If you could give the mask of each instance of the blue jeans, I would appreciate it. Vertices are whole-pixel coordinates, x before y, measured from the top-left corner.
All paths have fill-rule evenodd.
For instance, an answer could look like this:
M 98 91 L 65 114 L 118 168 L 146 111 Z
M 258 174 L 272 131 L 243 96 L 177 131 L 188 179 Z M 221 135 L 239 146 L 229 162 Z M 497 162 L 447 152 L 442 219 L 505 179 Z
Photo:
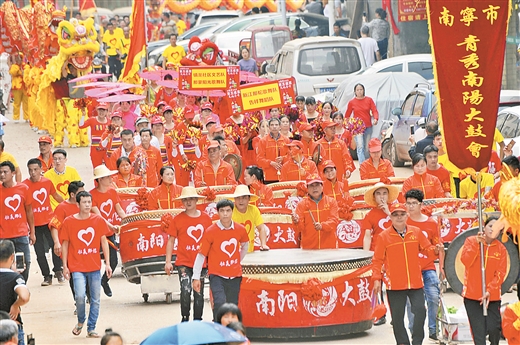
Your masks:
M 18 345 L 25 345 L 25 334 L 22 325 L 18 324 Z
M 439 305 L 440 294 L 439 281 L 437 274 L 435 270 L 429 270 L 425 271 L 422 271 L 422 275 L 424 284 L 424 288 L 425 298 L 427 305 L 428 327 L 429 331 L 429 335 L 436 334 L 436 319 L 438 311 Z M 413 330 L 414 316 L 411 310 L 410 302 L 407 300 L 407 311 L 409 323 L 409 329 Z
M 100 303 L 101 277 L 100 271 L 95 271 L 91 272 L 73 272 L 72 277 L 74 284 L 76 308 L 77 308 L 77 318 L 79 324 L 84 324 L 86 317 L 86 312 L 85 308 L 86 302 L 86 288 L 88 283 L 90 294 L 90 307 L 87 325 L 87 331 L 90 332 L 95 330 L 97 320 L 99 315 Z
M 14 244 L 15 248 L 15 252 L 23 252 L 24 254 L 25 266 L 26 264 L 26 269 L 21 273 L 27 285 L 30 268 L 31 259 L 30 254 L 30 250 L 29 237 L 27 236 L 22 236 L 20 237 L 11 238 L 7 239 L 9 240 Z
M 368 127 L 370 128 L 366 128 L 363 134 L 356 135 L 354 138 L 356 143 L 357 148 L 356 148 L 358 159 L 359 164 L 360 164 L 367 159 L 368 153 L 368 143 L 372 136 L 373 127 Z

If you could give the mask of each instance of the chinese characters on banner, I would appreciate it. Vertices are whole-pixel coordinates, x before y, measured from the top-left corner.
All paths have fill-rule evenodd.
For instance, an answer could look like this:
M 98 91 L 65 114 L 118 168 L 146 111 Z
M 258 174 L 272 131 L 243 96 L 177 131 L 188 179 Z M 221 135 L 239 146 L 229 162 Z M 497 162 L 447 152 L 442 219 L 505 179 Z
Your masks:
M 145 226 L 139 227 L 139 230 L 127 231 L 127 226 L 123 226 L 121 234 L 121 241 L 120 250 L 121 258 L 123 263 L 145 258 L 165 256 L 166 245 L 168 241 L 168 234 L 167 234 L 161 230 L 160 225 L 153 226 L 152 222 L 149 222 L 152 226 L 148 227 Z M 134 226 L 132 226 L 132 230 L 133 230 Z
M 236 114 L 267 109 L 294 104 L 295 94 L 294 87 L 295 83 L 294 78 L 287 78 L 278 80 L 261 83 L 248 84 L 241 86 L 237 89 L 231 89 L 227 90 L 227 95 L 229 98 L 229 110 L 231 115 Z
M 491 155 L 492 146 L 498 109 L 505 49 L 507 26 L 511 11 L 509 0 L 462 0 L 458 1 L 428 0 L 428 16 L 434 65 L 434 73 L 437 90 L 438 110 L 446 151 L 451 162 L 461 169 L 472 168 L 478 171 L 487 166 Z
M 403 22 L 425 20 L 427 19 L 426 6 L 426 0 L 398 0 L 398 21 Z
M 224 90 L 237 88 L 240 83 L 240 68 L 237 66 L 195 66 L 191 67 L 179 67 L 179 91 L 200 90 Z

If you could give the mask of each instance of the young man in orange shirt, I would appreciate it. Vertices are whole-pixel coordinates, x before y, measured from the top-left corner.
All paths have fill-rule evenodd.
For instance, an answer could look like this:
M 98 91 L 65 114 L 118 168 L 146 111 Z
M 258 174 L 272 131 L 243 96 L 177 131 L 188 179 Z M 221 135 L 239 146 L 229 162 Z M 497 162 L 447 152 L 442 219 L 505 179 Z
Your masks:
M 170 223 L 166 231 L 170 235 L 166 248 L 166 256 L 165 271 L 167 275 L 171 275 L 173 271 L 172 256 L 175 240 L 178 241 L 175 265 L 177 267 L 180 284 L 180 298 L 182 322 L 189 321 L 191 305 L 193 267 L 200 245 L 202 237 L 206 229 L 212 225 L 212 220 L 207 214 L 197 209 L 197 201 L 205 197 L 198 195 L 194 187 L 188 186 L 183 188 L 182 193 L 176 200 L 182 201 L 185 211 L 178 214 Z M 204 263 L 201 271 L 200 292 L 193 290 L 193 320 L 202 320 L 204 304 L 204 279 L 207 274 L 207 264 Z
M 284 163 L 281 170 L 281 176 L 280 181 L 297 181 L 306 180 L 309 176 L 314 175 L 318 175 L 318 171 L 316 166 L 314 162 L 307 158 L 303 154 L 303 144 L 299 141 L 295 140 L 290 143 L 286 145 L 289 149 L 289 154 L 291 158 Z
M 67 280 L 73 278 L 78 322 L 71 332 L 76 336 L 80 334 L 86 320 L 86 310 L 85 306 L 87 285 L 90 292 L 90 308 L 87 326 L 87 338 L 100 338 L 95 329 L 99 314 L 100 302 L 101 277 L 100 273 L 101 265 L 100 246 L 104 254 L 106 275 L 110 278 L 112 274 L 112 270 L 110 266 L 110 254 L 106 237 L 109 231 L 107 223 L 101 216 L 91 213 L 92 197 L 88 192 L 82 191 L 77 194 L 76 199 L 79 205 L 79 213 L 70 216 L 65 219 L 62 226 L 63 245 L 62 243 L 63 272 Z
M 429 145 L 423 149 L 423 154 L 427 161 L 427 173 L 437 177 L 441 183 L 441 186 L 447 198 L 452 198 L 451 191 L 451 180 L 449 171 L 444 167 L 438 163 L 438 148 L 433 145 Z
M 308 191 L 308 195 L 299 202 L 293 215 L 293 222 L 301 233 L 301 249 L 326 249 L 337 248 L 337 239 L 336 232 L 339 221 L 338 206 L 336 200 L 323 194 L 323 181 L 317 176 L 311 176 L 306 182 Z
M 381 282 L 383 274 L 383 263 L 388 283 L 387 290 L 388 301 L 392 318 L 394 336 L 397 344 L 410 344 L 410 340 L 404 325 L 404 317 L 407 299 L 411 304 L 411 309 L 414 316 L 414 323 L 412 333 L 412 344 L 422 344 L 424 337 L 424 325 L 426 314 L 421 268 L 418 258 L 420 252 L 426 252 L 430 255 L 437 255 L 442 245 L 433 246 L 419 228 L 405 224 L 408 217 L 405 205 L 401 203 L 395 203 L 390 206 L 390 217 L 393 224 L 380 234 L 376 246 L 373 259 L 373 292 L 378 295 L 381 291 Z
M 242 279 L 242 269 L 241 262 L 248 252 L 249 238 L 245 228 L 241 225 L 232 221 L 232 217 L 234 206 L 232 201 L 225 199 L 219 201 L 216 206 L 220 220 L 206 229 L 202 238 L 199 251 L 196 258 L 193 269 L 193 290 L 199 293 L 201 292 L 201 273 L 204 261 L 208 257 L 208 269 L 210 284 L 210 289 L 214 300 L 213 311 L 214 320 L 216 320 L 216 314 L 221 305 L 228 303 L 232 303 L 238 305 L 240 286 Z
M 49 227 L 49 223 L 54 215 L 50 203 L 50 198 L 51 194 L 59 203 L 63 202 L 63 198 L 57 192 L 52 182 L 44 177 L 42 175 L 41 160 L 34 158 L 28 161 L 27 165 L 30 177 L 22 182 L 29 187 L 29 194 L 32 199 L 32 206 L 34 218 L 36 242 L 34 243 L 34 247 L 37 258 L 37 261 L 44 279 L 40 286 L 47 286 L 52 284 L 52 278 L 46 256 L 45 239 L 52 249 L 54 245 Z M 53 270 L 56 278 L 60 284 L 65 281 L 62 270 L 62 262 L 61 258 L 52 252 Z

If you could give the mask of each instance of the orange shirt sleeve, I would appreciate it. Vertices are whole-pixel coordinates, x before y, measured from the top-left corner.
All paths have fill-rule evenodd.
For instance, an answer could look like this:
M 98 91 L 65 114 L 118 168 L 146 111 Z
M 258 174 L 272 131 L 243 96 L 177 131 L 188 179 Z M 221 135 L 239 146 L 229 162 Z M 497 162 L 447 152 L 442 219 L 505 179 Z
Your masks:
M 266 151 L 266 138 L 268 137 L 265 137 L 259 140 L 257 151 L 258 150 L 257 162 L 259 167 L 263 168 L 264 170 L 270 166 L 271 160 L 267 158 Z
M 203 177 L 204 162 L 202 161 L 200 161 L 197 165 L 196 169 L 194 171 L 194 183 L 195 187 L 202 187 Z
M 322 222 L 321 221 L 322 229 L 323 231 L 332 232 L 337 230 L 337 228 L 339 221 L 339 217 L 337 201 L 332 198 L 330 198 L 330 209 L 329 216 L 326 221 Z M 324 198 L 327 196 L 323 196 Z
M 226 180 L 227 184 L 236 185 L 238 184 L 235 178 L 235 175 L 232 166 L 228 165 L 226 165 L 226 173 L 225 182 Z

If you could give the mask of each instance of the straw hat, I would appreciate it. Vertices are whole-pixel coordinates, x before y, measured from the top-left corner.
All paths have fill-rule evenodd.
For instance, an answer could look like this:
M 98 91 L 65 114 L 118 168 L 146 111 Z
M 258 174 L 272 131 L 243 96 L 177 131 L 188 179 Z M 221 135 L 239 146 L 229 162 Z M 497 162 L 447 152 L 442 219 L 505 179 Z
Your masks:
M 93 179 L 98 179 L 104 177 L 113 175 L 118 173 L 118 171 L 113 171 L 109 169 L 104 165 L 100 165 L 94 168 L 94 175 Z
M 223 195 L 223 197 L 233 199 L 237 197 L 246 196 L 250 196 L 250 201 L 253 202 L 257 201 L 259 198 L 257 195 L 250 193 L 248 186 L 244 185 L 238 185 L 235 190 L 234 194 L 231 194 Z
M 377 189 L 384 188 L 388 189 L 389 195 L 388 203 L 391 203 L 396 200 L 399 193 L 398 189 L 394 186 L 391 185 L 387 185 L 381 182 L 378 182 L 371 188 L 366 191 L 364 195 L 364 200 L 368 205 L 372 206 L 377 207 L 378 205 L 375 200 L 374 194 Z
M 187 186 L 183 187 L 181 194 L 179 197 L 175 198 L 175 200 L 180 200 L 190 198 L 197 198 L 204 199 L 205 197 L 198 194 L 197 195 L 196 188 L 194 187 L 190 186 Z

